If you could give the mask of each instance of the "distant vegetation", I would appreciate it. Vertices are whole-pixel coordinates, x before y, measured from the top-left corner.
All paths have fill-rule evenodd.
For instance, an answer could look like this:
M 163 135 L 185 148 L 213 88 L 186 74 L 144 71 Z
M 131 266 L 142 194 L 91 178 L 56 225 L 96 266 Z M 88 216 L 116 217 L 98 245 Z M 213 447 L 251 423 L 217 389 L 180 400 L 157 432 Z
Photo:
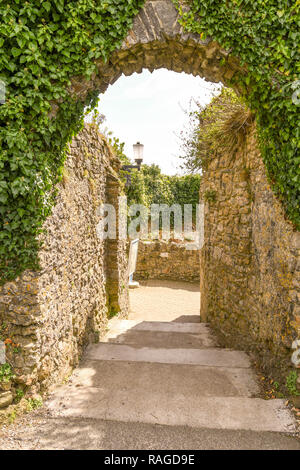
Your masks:
M 153 204 L 166 204 L 171 207 L 174 204 L 180 204 L 183 212 L 184 204 L 193 204 L 193 217 L 195 223 L 196 206 L 199 202 L 199 195 L 201 179 L 201 174 L 175 175 L 171 176 L 163 174 L 159 166 L 155 164 L 149 165 L 143 164 L 140 171 L 134 170 L 131 171 L 131 185 L 124 188 L 128 199 L 128 206 L 135 204 L 142 204 L 149 208 Z M 115 153 L 120 159 L 123 164 L 135 164 L 126 155 L 124 151 L 125 144 L 118 139 L 113 134 L 105 125 L 105 116 L 100 114 L 96 111 L 93 112 L 92 120 L 99 125 L 100 131 L 104 134 Z M 126 172 L 120 172 L 125 186 L 126 176 Z
M 174 204 L 180 204 L 183 209 L 184 204 L 193 204 L 195 205 L 199 203 L 199 195 L 201 176 L 198 174 L 179 176 L 177 175 L 171 176 L 163 174 L 159 166 L 154 164 L 150 165 L 143 164 L 140 172 L 136 171 L 132 172 L 132 183 L 130 187 L 126 189 L 128 200 L 130 204 L 139 203 L 143 204 L 149 207 L 153 204 L 166 204 L 170 206 Z
M 140 171 L 133 171 L 131 178 L 131 185 L 125 189 L 128 199 L 128 205 L 135 204 L 142 204 L 149 208 L 153 204 L 165 204 L 169 206 L 176 204 L 180 204 L 184 215 L 184 204 L 193 204 L 193 223 L 195 226 L 196 220 L 196 207 L 199 202 L 199 194 L 201 178 L 200 174 L 193 174 L 181 176 L 176 175 L 172 176 L 162 174 L 160 167 L 154 164 L 150 165 L 143 164 Z M 171 216 L 171 228 L 173 225 L 173 213 Z

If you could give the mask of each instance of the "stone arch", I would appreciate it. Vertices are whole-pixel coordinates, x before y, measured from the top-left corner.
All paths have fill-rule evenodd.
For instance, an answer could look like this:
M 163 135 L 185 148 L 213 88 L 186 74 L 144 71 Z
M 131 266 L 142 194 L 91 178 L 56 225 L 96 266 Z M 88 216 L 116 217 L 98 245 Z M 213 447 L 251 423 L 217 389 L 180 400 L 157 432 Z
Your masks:
M 291 346 L 291 334 L 300 329 L 300 313 L 299 266 L 300 244 L 299 237 L 284 220 L 284 216 L 268 184 L 259 152 L 255 149 L 255 157 L 248 163 L 252 173 L 251 179 L 244 179 L 242 167 L 231 173 L 231 168 L 222 168 L 219 187 L 221 198 L 225 202 L 224 188 L 231 190 L 233 186 L 227 181 L 233 173 L 239 180 L 242 195 L 236 194 L 236 211 L 241 203 L 248 209 L 241 215 L 234 213 L 244 225 L 243 245 L 239 243 L 239 237 L 235 237 L 236 249 L 242 253 L 246 250 L 247 263 L 243 272 L 231 253 L 213 245 L 213 235 L 202 259 L 202 270 L 208 266 L 214 266 L 202 285 L 209 295 L 204 296 L 202 304 L 205 310 L 205 318 L 221 326 L 217 308 L 222 309 L 222 321 L 230 326 L 233 332 L 241 330 L 244 324 L 249 329 L 246 314 L 252 315 L 250 325 L 255 333 L 255 338 L 264 350 L 273 342 L 275 349 L 287 351 Z M 238 61 L 211 38 L 203 40 L 200 35 L 185 33 L 178 21 L 178 13 L 171 0 L 147 0 L 144 7 L 134 20 L 133 27 L 120 48 L 112 54 L 107 63 L 97 61 L 97 72 L 88 80 L 73 76 L 68 92 L 79 101 L 86 102 L 90 91 L 102 93 L 122 75 L 130 75 L 145 68 L 151 70 L 165 68 L 177 72 L 183 72 L 203 77 L 212 82 L 221 82 L 226 85 L 230 84 L 236 73 L 244 72 Z M 10 320 L 18 334 L 24 336 L 24 355 L 16 358 L 20 382 L 27 386 L 38 383 L 47 387 L 52 380 L 57 381 L 77 361 L 78 349 L 73 331 L 80 330 L 71 314 L 64 317 L 57 315 L 63 323 L 62 327 L 53 320 L 50 309 L 41 309 L 38 301 L 34 304 L 31 296 L 41 297 L 44 287 L 40 285 L 42 274 L 25 273 L 22 277 L 0 290 L 0 314 L 8 309 L 11 316 Z M 116 245 L 110 245 L 112 255 L 107 263 L 113 293 L 117 290 L 118 301 L 124 294 L 115 266 L 119 262 Z M 92 143 L 93 153 L 98 144 L 98 156 L 109 173 L 106 186 L 114 186 L 115 173 L 111 176 L 112 157 L 104 143 L 95 136 Z M 215 302 L 220 291 L 213 293 L 210 289 L 216 282 L 220 265 L 230 281 L 228 291 L 221 297 L 222 307 Z M 95 184 L 89 174 L 90 159 L 84 156 L 87 175 L 76 162 L 80 156 L 74 156 L 74 164 L 80 178 L 84 180 L 86 191 L 94 192 Z M 69 342 L 58 343 L 59 349 L 51 353 L 49 340 L 59 328 L 67 330 Z M 56 301 L 52 283 L 47 293 L 52 310 L 59 313 L 65 308 L 61 297 Z M 221 204 L 215 211 L 220 222 L 218 227 L 210 225 L 210 233 L 222 235 L 224 221 Z M 276 246 L 275 254 L 267 252 L 259 239 L 260 229 L 267 223 L 268 228 L 264 233 L 265 244 Z M 252 216 L 248 210 L 254 207 L 248 185 L 255 187 L 259 180 L 260 187 L 254 194 L 257 204 Z M 236 312 L 236 330 L 228 307 L 233 298 L 238 300 Z M 270 332 L 271 318 L 279 304 L 277 324 L 280 331 Z M 280 302 L 271 300 L 272 295 L 264 291 L 269 287 L 278 291 Z M 59 104 L 53 103 L 51 116 L 54 120 Z M 255 143 L 250 134 L 248 143 L 250 155 Z M 211 177 L 217 168 L 211 168 L 206 180 L 212 185 Z M 52 270 L 50 276 L 65 276 L 65 272 Z M 92 273 L 84 273 L 84 282 L 89 283 Z M 98 329 L 93 324 L 86 329 L 88 334 Z M 97 316 L 88 315 L 89 323 L 96 322 Z M 264 296 L 263 302 L 258 301 L 259 296 L 253 296 L 254 291 Z M 75 140 L 73 144 L 75 149 L 84 143 Z M 250 237 L 252 229 L 256 229 L 256 239 Z M 237 273 L 236 278 L 230 270 L 232 266 Z M 58 241 L 53 233 L 52 244 Z M 243 308 L 248 301 L 249 311 Z M 241 288 L 246 295 L 238 295 Z M 62 296 L 67 294 L 63 285 Z M 248 250 L 248 242 L 253 243 Z M 269 258 L 267 268 L 265 258 Z M 242 198 L 248 199 L 245 205 Z M 278 230 L 272 231 L 275 224 Z M 277 276 L 272 277 L 275 269 Z M 226 235 L 230 237 L 230 230 Z
M 151 71 L 156 69 L 163 68 L 177 72 L 183 72 L 199 76 L 216 83 L 221 82 L 228 86 L 234 75 L 242 70 L 237 59 L 233 57 L 216 42 L 210 38 L 203 40 L 200 35 L 185 32 L 179 22 L 179 14 L 171 0 L 147 0 L 144 7 L 134 19 L 132 30 L 129 32 L 120 49 L 114 52 L 105 64 L 102 60 L 97 61 L 98 72 L 93 75 L 91 79 L 87 80 L 82 77 L 72 77 L 68 93 L 84 102 L 89 92 L 96 91 L 103 93 L 123 74 L 128 76 L 134 73 L 141 73 L 144 67 Z M 52 116 L 55 116 L 58 106 L 53 103 Z
M 294 337 L 300 334 L 300 290 L 294 287 L 299 283 L 299 270 L 296 266 L 300 251 L 300 236 L 286 220 L 280 204 L 276 199 L 268 182 L 264 165 L 257 144 L 254 127 L 247 137 L 246 147 L 238 152 L 241 161 L 232 166 L 227 160 L 228 156 L 223 155 L 222 161 L 210 167 L 206 179 L 207 189 L 217 186 L 223 202 L 214 211 L 220 226 L 210 222 L 208 243 L 201 255 L 202 314 L 204 320 L 210 321 L 228 337 L 232 331 L 232 343 L 239 346 L 255 342 L 261 350 L 271 354 L 270 362 L 274 361 L 274 357 L 281 358 L 288 364 L 289 360 L 288 354 Z M 141 73 L 144 67 L 151 71 L 161 68 L 202 77 L 211 82 L 221 82 L 226 86 L 231 86 L 239 94 L 243 93 L 234 79 L 236 74 L 247 74 L 246 68 L 241 66 L 238 59 L 225 50 L 212 38 L 203 39 L 200 35 L 185 32 L 179 22 L 179 14 L 171 0 L 147 0 L 143 8 L 134 19 L 133 26 L 120 48 L 114 52 L 106 63 L 97 61 L 97 71 L 89 81 L 79 77 L 73 77 L 68 91 L 73 97 L 84 102 L 91 91 L 102 93 L 122 75 L 128 76 L 134 73 Z M 228 242 L 225 252 L 221 246 L 215 246 L 214 234 L 230 236 L 230 231 L 235 229 L 232 224 L 225 234 L 223 210 L 230 214 L 226 205 L 226 196 L 222 190 L 234 191 L 237 182 L 236 201 L 232 213 L 241 222 L 243 235 L 235 234 L 233 253 Z M 220 293 L 226 277 L 230 280 L 226 292 Z M 217 172 L 221 175 L 216 185 L 212 181 Z M 230 311 L 230 302 L 235 302 L 234 313 Z M 225 277 L 219 276 L 219 268 L 224 269 Z M 233 176 L 230 184 L 225 180 Z M 220 283 L 218 292 L 213 289 Z M 210 209 L 206 204 L 206 216 Z M 239 344 L 236 340 L 237 335 L 241 339 Z M 277 291 L 275 296 L 270 293 Z

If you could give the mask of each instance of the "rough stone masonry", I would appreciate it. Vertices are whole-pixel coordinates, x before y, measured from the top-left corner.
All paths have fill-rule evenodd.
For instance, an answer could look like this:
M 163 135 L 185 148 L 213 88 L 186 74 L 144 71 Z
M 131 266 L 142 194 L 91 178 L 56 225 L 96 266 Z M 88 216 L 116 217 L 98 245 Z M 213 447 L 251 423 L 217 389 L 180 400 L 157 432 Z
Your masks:
M 96 228 L 99 221 L 98 208 L 102 203 L 110 202 L 117 208 L 120 191 L 118 172 L 120 163 L 94 125 L 87 124 L 84 129 L 71 143 L 69 155 L 66 162 L 62 181 L 59 188 L 56 206 L 45 224 L 46 233 L 42 249 L 39 254 L 41 270 L 37 272 L 26 271 L 17 279 L 4 285 L 0 290 L 0 324 L 4 338 L 11 340 L 18 346 L 13 348 L 8 341 L 6 349 L 8 362 L 12 363 L 16 386 L 32 392 L 47 389 L 50 385 L 63 380 L 78 362 L 84 346 L 90 342 L 98 340 L 100 334 L 104 331 L 110 311 L 118 311 L 125 315 L 128 311 L 127 268 L 126 242 L 110 241 L 102 241 L 97 237 Z M 9 385 L 0 383 L 0 400 L 2 391 L 3 400 L 7 403 L 12 400 L 14 391 Z
M 142 240 L 139 244 L 139 250 L 135 276 L 137 280 L 157 279 L 194 282 L 200 281 L 200 265 L 199 250 L 195 249 L 187 249 L 190 242 L 184 241 L 168 241 L 158 240 L 154 241 L 148 240 Z
M 258 350 L 266 363 L 286 373 L 287 367 L 291 367 L 292 345 L 295 339 L 300 337 L 300 234 L 285 217 L 281 204 L 274 195 L 267 180 L 266 171 L 258 148 L 254 124 L 249 131 L 245 143 L 233 153 L 219 150 L 217 155 L 209 161 L 208 168 L 204 173 L 201 186 L 201 197 L 205 205 L 205 243 L 200 255 L 201 309 L 202 320 L 211 322 L 218 330 L 223 332 L 228 345 Z

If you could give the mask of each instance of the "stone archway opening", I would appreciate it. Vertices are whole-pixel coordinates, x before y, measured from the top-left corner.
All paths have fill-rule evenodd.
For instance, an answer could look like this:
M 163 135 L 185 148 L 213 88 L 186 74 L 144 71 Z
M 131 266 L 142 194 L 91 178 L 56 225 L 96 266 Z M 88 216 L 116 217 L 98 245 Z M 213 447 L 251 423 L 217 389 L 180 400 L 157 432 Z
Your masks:
M 283 211 L 271 190 L 257 144 L 254 125 L 249 134 L 244 148 L 240 149 L 233 163 L 228 155 L 213 164 L 205 179 L 202 196 L 206 190 L 215 190 L 221 197 L 215 207 L 206 202 L 206 219 L 209 225 L 206 247 L 201 254 L 201 269 L 202 311 L 203 319 L 210 320 L 227 335 L 233 330 L 232 340 L 234 344 L 236 333 L 242 331 L 238 344 L 243 345 L 254 343 L 259 344 L 258 349 L 264 350 L 271 362 L 277 357 L 289 360 L 290 348 L 297 333 L 299 321 L 299 296 L 294 287 L 299 275 L 295 270 L 299 247 L 299 235 L 285 219 Z M 212 82 L 231 87 L 236 73 L 247 73 L 235 58 L 211 39 L 202 40 L 201 36 L 184 32 L 178 21 L 178 14 L 171 0 L 148 0 L 139 15 L 135 18 L 133 27 L 119 50 L 114 53 L 107 63 L 98 62 L 98 73 L 88 82 L 74 76 L 69 92 L 80 100 L 85 100 L 91 90 L 102 93 L 123 74 L 128 76 L 135 72 L 139 73 L 145 68 L 151 71 L 161 68 L 203 77 Z M 237 84 L 234 88 L 237 94 L 241 94 Z
M 234 158 L 226 153 L 209 167 L 202 186 L 201 195 L 203 201 L 208 190 L 218 194 L 217 205 L 206 201 L 206 245 L 201 254 L 201 288 L 202 298 L 201 309 L 203 321 L 210 321 L 223 333 L 227 343 L 242 348 L 257 345 L 264 353 L 266 362 L 271 362 L 278 358 L 287 364 L 290 346 L 295 336 L 294 326 L 290 330 L 288 324 L 295 325 L 297 306 L 290 296 L 295 280 L 299 275 L 293 271 L 297 257 L 298 235 L 284 218 L 284 214 L 269 185 L 257 143 L 254 123 L 247 135 L 245 146 L 237 151 Z M 173 22 L 174 30 L 170 26 L 171 22 L 165 25 L 164 33 L 155 37 L 149 20 L 155 6 L 164 3 L 167 8 L 168 2 L 148 2 L 148 16 L 143 14 L 136 18 L 133 30 L 125 41 L 121 50 L 115 53 L 108 65 L 99 64 L 99 76 L 95 77 L 95 84 L 102 93 L 123 74 L 127 75 L 147 69 L 151 71 L 160 68 L 202 76 L 211 82 L 229 85 L 236 72 L 240 70 L 239 63 L 212 41 L 203 41 L 196 35 L 182 34 L 174 13 Z M 74 79 L 71 93 L 85 92 L 86 88 Z M 284 233 L 284 241 L 279 233 Z M 282 314 L 289 310 L 289 315 Z
M 300 302 L 298 261 L 300 246 L 299 236 L 285 219 L 281 206 L 276 200 L 268 183 L 264 166 L 257 146 L 254 127 L 244 147 L 233 161 L 226 154 L 214 162 L 205 177 L 203 189 L 217 192 L 216 205 L 206 201 L 206 215 L 207 225 L 205 245 L 201 253 L 201 269 L 202 313 L 203 319 L 209 321 L 234 341 L 257 346 L 269 362 L 289 360 L 291 346 L 299 328 L 300 316 Z M 86 319 L 81 311 L 89 306 L 75 298 L 71 311 L 67 309 L 72 285 L 66 268 L 58 257 L 57 262 L 51 265 L 47 277 L 49 285 L 43 285 L 43 273 L 26 273 L 14 283 L 1 289 L 1 306 L 10 311 L 9 319 L 16 334 L 23 338 L 24 353 L 15 359 L 20 383 L 26 386 L 41 383 L 46 387 L 52 382 L 64 377 L 79 356 L 76 333 L 89 324 L 88 332 L 95 333 L 99 319 L 99 310 L 96 304 L 89 309 Z M 236 73 L 242 70 L 237 60 L 211 39 L 204 40 L 198 35 L 185 33 L 178 22 L 178 14 L 171 0 L 148 0 L 134 21 L 134 25 L 120 49 L 111 56 L 107 63 L 98 62 L 98 72 L 88 81 L 80 77 L 73 77 L 68 91 L 75 100 L 82 103 L 88 103 L 90 92 L 101 94 L 123 74 L 128 76 L 145 68 L 151 71 L 160 68 L 202 76 L 212 82 L 230 85 Z M 112 187 L 108 198 L 117 196 L 118 190 L 114 185 L 118 165 L 101 140 L 94 136 L 92 152 L 84 150 L 85 144 L 74 139 L 72 149 L 80 148 L 85 156 L 84 171 L 78 165 L 81 156 L 74 155 L 70 171 L 83 180 L 91 202 L 97 190 L 105 198 L 106 189 Z M 116 305 L 124 294 L 124 282 L 118 268 L 120 260 L 117 244 L 112 242 L 109 248 L 111 255 L 107 261 L 110 284 Z M 105 186 L 96 182 L 89 172 L 95 163 L 88 154 L 95 154 L 95 142 L 98 157 L 106 164 Z M 95 266 L 89 264 L 80 281 L 82 287 L 95 283 Z M 60 242 L 61 231 L 50 230 L 50 248 L 43 253 L 45 262 L 49 257 L 50 250 Z M 65 246 L 73 248 L 83 242 L 78 230 L 76 244 L 64 237 Z M 55 208 L 56 223 L 60 224 L 62 206 Z M 95 222 L 93 214 L 85 229 L 92 230 Z M 51 116 L 54 120 L 59 106 L 53 103 Z M 65 334 L 58 341 L 55 333 L 59 330 Z M 80 200 L 76 209 L 79 214 L 83 206 Z M 104 271 L 99 269 L 98 275 L 104 280 Z M 58 279 L 61 290 L 54 290 Z M 65 173 L 65 185 L 70 176 Z M 13 301 L 9 295 L 12 291 L 15 296 Z M 88 241 L 87 251 L 93 249 Z M 58 345 L 51 351 L 51 344 Z M 70 195 L 66 191 L 66 203 Z
M 119 50 L 113 53 L 106 63 L 100 60 L 97 64 L 98 72 L 88 81 L 80 77 L 72 77 L 69 90 L 70 94 L 83 102 L 90 92 L 96 90 L 100 95 L 122 75 L 128 76 L 134 73 L 140 73 L 145 68 L 151 71 L 161 68 L 165 68 L 176 72 L 183 72 L 204 78 L 208 81 L 216 83 L 222 82 L 225 86 L 229 86 L 235 74 L 242 69 L 237 60 L 210 38 L 202 40 L 200 35 L 185 32 L 179 23 L 179 15 L 171 0 L 148 0 L 134 21 L 133 27 Z M 52 111 L 55 115 L 55 105 Z M 239 91 L 236 86 L 235 90 Z
M 114 84 L 122 75 L 129 76 L 135 73 L 141 73 L 145 68 L 151 72 L 162 68 L 179 73 L 183 72 L 205 78 L 208 82 L 220 83 L 229 86 L 235 74 L 241 70 L 238 60 L 233 57 L 210 38 L 203 40 L 200 35 L 185 32 L 179 23 L 179 17 L 178 12 L 171 0 L 148 0 L 143 8 L 134 20 L 133 27 L 124 41 L 121 48 L 111 55 L 106 64 L 100 61 L 96 64 L 98 70 L 89 81 L 85 80 L 81 77 L 73 77 L 69 89 L 70 95 L 77 100 L 84 102 L 89 100 L 89 96 L 91 92 L 99 94 L 104 93 L 110 85 Z M 52 114 L 54 118 L 56 112 L 56 108 L 53 104 Z M 236 86 L 235 91 L 240 92 Z

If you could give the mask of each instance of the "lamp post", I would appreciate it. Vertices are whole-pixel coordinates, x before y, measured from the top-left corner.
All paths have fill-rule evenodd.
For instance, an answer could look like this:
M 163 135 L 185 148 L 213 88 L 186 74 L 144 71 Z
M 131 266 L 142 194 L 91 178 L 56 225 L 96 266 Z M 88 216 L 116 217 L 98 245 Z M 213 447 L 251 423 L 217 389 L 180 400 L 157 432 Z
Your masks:
M 136 169 L 140 171 L 143 160 L 144 145 L 139 142 L 137 142 L 137 143 L 133 145 L 133 151 L 134 159 L 136 163 L 136 165 L 122 165 L 121 169 L 127 172 L 126 177 L 126 187 L 129 187 L 131 184 L 131 178 L 130 173 L 132 169 Z
M 124 165 L 120 168 L 126 172 L 126 187 L 129 187 L 131 184 L 131 176 L 130 174 L 133 169 L 140 171 L 143 160 L 144 145 L 139 142 L 133 145 L 133 154 L 136 165 Z M 129 281 L 128 285 L 131 289 L 140 287 L 138 281 L 133 281 L 133 277 L 136 267 L 137 258 L 138 252 L 138 246 L 139 240 L 137 239 L 131 242 L 129 257 L 129 266 L 128 271 Z
M 137 165 L 139 171 L 143 161 L 144 147 L 144 145 L 139 142 L 133 145 L 133 147 L 134 159 Z
M 4 105 L 5 103 L 6 87 L 5 82 L 0 79 L 0 105 Z

